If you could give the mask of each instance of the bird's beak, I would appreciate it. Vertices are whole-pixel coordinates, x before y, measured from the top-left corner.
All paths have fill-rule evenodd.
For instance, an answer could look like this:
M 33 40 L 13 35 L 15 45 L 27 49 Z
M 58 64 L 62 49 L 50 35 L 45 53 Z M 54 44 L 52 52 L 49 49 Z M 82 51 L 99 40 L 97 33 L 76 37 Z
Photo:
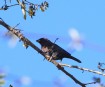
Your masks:
M 37 42 L 41 41 L 39 40 L 39 39 L 35 41 Z

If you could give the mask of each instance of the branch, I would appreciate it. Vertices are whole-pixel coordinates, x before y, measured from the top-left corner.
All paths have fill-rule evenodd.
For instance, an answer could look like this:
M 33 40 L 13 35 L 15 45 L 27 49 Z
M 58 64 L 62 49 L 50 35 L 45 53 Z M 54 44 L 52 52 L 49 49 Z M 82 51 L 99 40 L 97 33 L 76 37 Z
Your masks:
M 24 17 L 25 21 L 26 19 L 26 15 L 27 17 L 26 11 L 30 17 L 32 18 L 34 18 L 32 17 L 36 15 L 36 11 L 40 8 L 40 9 L 43 13 L 46 9 L 47 11 L 48 6 L 49 8 L 49 3 L 45 1 L 40 4 L 35 4 L 26 0 L 21 0 L 23 1 L 17 0 L 16 1 L 18 2 L 16 4 L 10 5 L 7 4 L 6 0 L 4 1 L 5 3 L 0 9 L 1 10 L 5 10 L 5 11 L 9 9 L 10 7 L 17 6 L 17 5 L 21 7 L 22 13 Z M 26 9 L 26 7 L 27 7 L 27 8 Z
M 75 68 L 81 70 L 90 72 L 101 75 L 105 76 L 105 74 L 103 73 L 98 71 L 85 68 L 84 68 L 74 65 L 63 64 L 59 63 L 62 67 L 66 66 L 64 67 Z
M 1 19 L 0 21 L 0 25 L 4 26 L 6 29 L 15 35 L 22 41 L 23 41 L 25 47 L 28 48 L 28 46 L 30 46 L 39 53 L 43 56 L 48 60 L 51 58 L 43 52 L 41 51 L 43 50 L 41 50 L 29 40 L 21 33 L 19 29 L 16 29 L 11 27 L 7 24 Z M 76 83 L 82 86 L 82 87 L 86 87 L 85 84 L 84 84 L 78 80 L 72 75 L 65 70 L 59 63 L 54 60 L 51 60 L 51 61 L 57 68 L 63 72 L 68 76 L 76 82 L 74 83 Z
M 105 63 L 100 63 L 99 61 L 97 68 L 98 66 L 98 70 L 99 68 L 103 73 L 105 70 L 105 68 L 102 68 L 103 65 L 105 65 Z

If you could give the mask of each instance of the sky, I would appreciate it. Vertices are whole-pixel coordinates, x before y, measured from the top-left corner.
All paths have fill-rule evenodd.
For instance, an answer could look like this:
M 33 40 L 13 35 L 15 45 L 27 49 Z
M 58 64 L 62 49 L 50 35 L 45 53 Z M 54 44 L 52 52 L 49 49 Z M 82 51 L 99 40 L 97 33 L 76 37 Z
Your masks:
M 73 65 L 77 65 L 81 67 L 87 68 L 100 71 L 97 67 L 99 61 L 100 62 L 105 63 L 105 54 L 104 56 L 105 50 L 105 41 L 104 37 L 105 33 L 105 23 L 104 25 L 105 19 L 105 0 L 65 0 L 46 0 L 49 4 L 49 8 L 44 12 L 41 12 L 39 9 L 36 13 L 36 17 L 35 15 L 32 20 L 27 13 L 27 18 L 25 21 L 23 18 L 22 11 L 21 13 L 21 8 L 18 6 L 12 7 L 10 8 L 6 11 L 0 11 L 0 17 L 8 24 L 13 28 L 16 24 L 20 23 L 20 25 L 16 27 L 20 29 L 21 29 L 23 34 L 28 38 L 37 46 L 40 48 L 40 45 L 35 41 L 38 39 L 42 37 L 44 37 L 50 39 L 53 43 L 57 37 L 58 38 L 59 38 L 56 43 L 57 44 L 66 50 L 70 52 L 74 56 L 82 61 L 81 65 L 74 61 L 65 58 L 62 62 L 68 64 Z M 24 48 L 22 42 L 16 42 L 18 43 L 11 47 L 9 44 L 9 40 L 5 38 L 3 38 L 2 34 L 4 33 L 1 33 L 7 30 L 4 27 L 0 26 L 0 44 L 0 53 L 1 51 L 0 58 L 0 70 L 6 72 L 6 82 L 4 86 L 4 87 L 8 87 L 10 83 L 14 85 L 14 87 L 20 86 L 21 87 L 59 87 L 81 87 L 74 82 L 74 81 L 59 70 L 52 64 L 46 60 L 43 61 L 44 57 L 30 47 L 27 49 Z M 82 71 L 75 69 L 66 68 L 66 70 L 76 77 L 76 78 L 82 82 L 87 83 L 94 81 L 92 80 L 93 76 L 95 76 L 101 78 L 103 83 L 105 84 L 105 77 L 101 76 L 102 75 L 93 74 L 89 72 L 86 72 L 86 70 L 83 74 Z M 78 51 L 76 50 L 72 52 L 71 52 L 69 47 L 72 42 L 72 37 L 70 34 L 70 30 L 73 30 L 71 29 L 78 31 L 79 37 L 82 37 L 81 38 L 83 45 L 82 49 Z M 30 0 L 30 2 L 32 2 L 36 4 L 39 4 L 45 0 L 43 0 Z M 86 87 L 98 87 L 97 84 L 95 85 L 89 85 Z M 4 5 L 4 0 L 0 1 L 0 6 Z M 9 5 L 17 2 L 15 1 L 11 0 L 12 2 L 7 4 Z M 20 79 L 23 83 L 24 84 L 20 84 Z

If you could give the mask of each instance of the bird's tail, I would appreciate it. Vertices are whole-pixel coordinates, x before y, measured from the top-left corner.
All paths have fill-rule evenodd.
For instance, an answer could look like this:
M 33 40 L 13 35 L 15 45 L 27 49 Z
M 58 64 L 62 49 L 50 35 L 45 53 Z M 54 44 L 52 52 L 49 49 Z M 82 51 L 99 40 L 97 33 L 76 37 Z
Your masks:
M 79 62 L 80 63 L 82 62 L 78 59 L 72 56 L 71 55 L 70 59 L 74 59 L 72 60 Z

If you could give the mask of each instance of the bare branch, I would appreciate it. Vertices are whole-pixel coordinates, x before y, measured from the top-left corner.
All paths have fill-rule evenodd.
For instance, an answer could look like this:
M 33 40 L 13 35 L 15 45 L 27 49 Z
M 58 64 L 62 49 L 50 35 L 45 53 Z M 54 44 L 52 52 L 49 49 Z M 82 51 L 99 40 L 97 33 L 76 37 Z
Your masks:
M 86 85 L 92 84 L 96 84 L 98 82 L 93 82 L 85 84 Z
M 80 67 L 75 65 L 71 65 L 59 63 L 62 67 L 66 66 L 64 67 L 75 68 L 81 70 L 90 72 L 101 75 L 105 76 L 105 74 L 101 72 L 94 70 L 89 69 Z

